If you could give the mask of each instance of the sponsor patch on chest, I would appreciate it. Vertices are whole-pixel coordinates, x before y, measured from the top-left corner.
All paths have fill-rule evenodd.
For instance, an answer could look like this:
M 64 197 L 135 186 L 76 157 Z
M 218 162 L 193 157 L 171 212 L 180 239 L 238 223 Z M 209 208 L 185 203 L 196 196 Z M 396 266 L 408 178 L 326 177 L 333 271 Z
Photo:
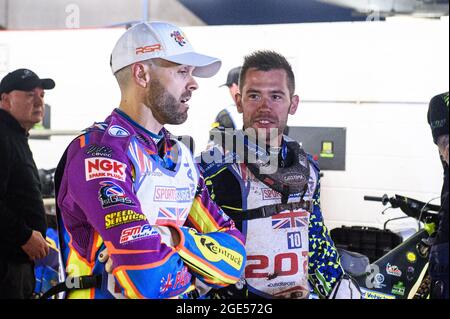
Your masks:
M 110 178 L 122 181 L 125 181 L 126 177 L 126 172 L 127 165 L 121 162 L 111 159 L 100 157 L 94 157 L 85 159 L 85 167 L 86 181 L 88 181 L 100 178 Z
M 262 200 L 270 200 L 281 199 L 281 194 L 274 190 L 269 188 L 263 188 L 261 189 L 262 195 Z
M 189 188 L 181 188 L 171 187 L 159 186 L 155 186 L 154 201 L 159 202 L 178 202 L 176 203 L 185 202 L 191 202 L 192 200 L 191 196 L 191 192 Z
M 158 234 L 159 233 L 148 224 L 140 226 L 139 226 L 123 229 L 121 235 L 120 240 L 120 244 L 126 244 L 137 240 L 141 240 L 152 236 L 157 236 Z

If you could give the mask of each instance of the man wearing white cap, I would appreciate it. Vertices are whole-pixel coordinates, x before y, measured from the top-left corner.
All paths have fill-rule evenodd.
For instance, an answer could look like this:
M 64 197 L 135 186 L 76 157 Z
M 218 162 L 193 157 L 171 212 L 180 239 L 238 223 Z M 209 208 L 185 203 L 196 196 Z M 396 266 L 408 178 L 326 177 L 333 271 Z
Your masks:
M 167 124 L 181 124 L 187 119 L 188 101 L 198 86 L 193 76 L 210 77 L 217 73 L 221 65 L 220 60 L 196 53 L 181 30 L 172 24 L 155 23 L 139 23 L 127 30 L 114 47 L 111 57 L 111 67 L 121 90 L 121 104 L 103 123 L 96 123 L 70 144 L 59 164 L 55 176 L 57 208 L 64 265 L 69 278 L 66 282 L 67 298 L 157 298 L 190 297 L 190 292 L 211 287 L 223 287 L 238 281 L 246 260 L 243 237 L 234 224 L 211 199 L 189 149 L 171 136 L 163 126 Z

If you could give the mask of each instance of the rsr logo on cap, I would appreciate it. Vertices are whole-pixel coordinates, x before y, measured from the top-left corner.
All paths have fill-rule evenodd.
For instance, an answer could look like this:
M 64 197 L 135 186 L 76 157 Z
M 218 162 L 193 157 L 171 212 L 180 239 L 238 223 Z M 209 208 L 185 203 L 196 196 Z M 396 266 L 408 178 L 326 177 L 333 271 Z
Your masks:
M 153 44 L 155 45 L 150 45 L 142 47 L 136 48 L 136 55 L 147 53 L 160 51 L 161 49 L 161 44 Z

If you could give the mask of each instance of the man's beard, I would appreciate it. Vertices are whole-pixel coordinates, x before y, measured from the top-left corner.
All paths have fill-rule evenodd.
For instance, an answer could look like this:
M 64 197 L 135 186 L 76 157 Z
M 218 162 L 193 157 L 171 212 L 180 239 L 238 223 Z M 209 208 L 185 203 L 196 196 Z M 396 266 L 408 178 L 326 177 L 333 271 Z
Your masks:
M 187 111 L 180 111 L 181 102 L 177 101 L 174 96 L 169 93 L 157 79 L 151 79 L 149 90 L 146 99 L 146 105 L 151 109 L 156 120 L 162 124 L 173 124 L 175 125 L 184 123 L 187 119 L 188 116 Z M 191 93 L 189 91 L 185 93 L 184 92 L 183 97 L 190 97 Z

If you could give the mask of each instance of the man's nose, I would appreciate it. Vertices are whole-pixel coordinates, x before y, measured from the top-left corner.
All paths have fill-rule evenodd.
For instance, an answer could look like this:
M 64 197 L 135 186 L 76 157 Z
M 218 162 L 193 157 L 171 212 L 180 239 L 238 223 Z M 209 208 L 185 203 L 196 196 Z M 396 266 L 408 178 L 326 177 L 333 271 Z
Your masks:
M 269 98 L 265 97 L 262 97 L 259 104 L 258 109 L 260 111 L 271 111 L 271 104 Z
M 189 81 L 187 86 L 190 91 L 192 91 L 197 90 L 199 86 L 194 77 L 191 74 L 191 78 L 190 81 Z
M 44 90 L 41 88 L 36 88 L 33 90 L 34 94 L 34 100 L 35 104 L 44 104 Z

